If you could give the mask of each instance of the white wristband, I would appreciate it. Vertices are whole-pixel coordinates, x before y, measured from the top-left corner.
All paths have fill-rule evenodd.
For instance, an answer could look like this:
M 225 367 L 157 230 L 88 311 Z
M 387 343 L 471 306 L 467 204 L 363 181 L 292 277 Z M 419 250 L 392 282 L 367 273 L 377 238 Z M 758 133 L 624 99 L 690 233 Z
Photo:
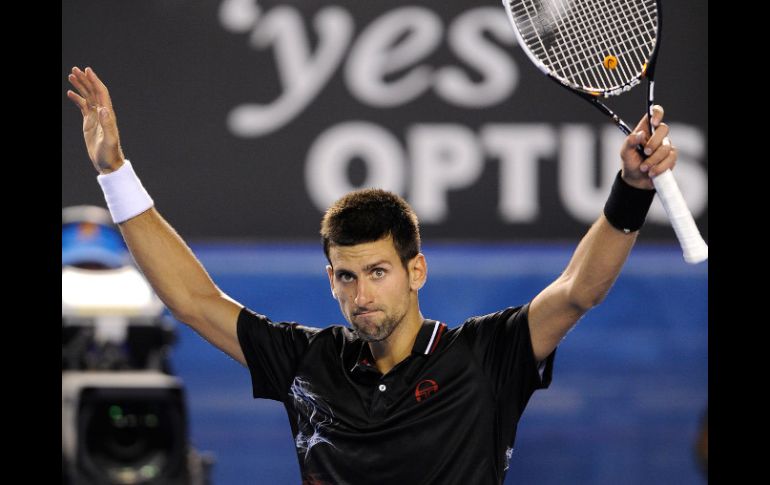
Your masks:
M 113 220 L 116 224 L 123 222 L 144 212 L 152 207 L 154 203 L 135 173 L 130 162 L 127 158 L 119 169 L 111 173 L 98 175 L 97 180 L 101 186 L 110 212 Z

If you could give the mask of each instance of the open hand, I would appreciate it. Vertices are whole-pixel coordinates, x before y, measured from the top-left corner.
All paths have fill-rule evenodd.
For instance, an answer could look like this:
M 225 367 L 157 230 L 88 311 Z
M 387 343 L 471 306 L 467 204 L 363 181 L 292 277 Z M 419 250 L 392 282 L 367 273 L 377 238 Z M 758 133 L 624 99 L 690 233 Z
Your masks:
M 89 156 L 97 171 L 103 174 L 117 170 L 123 164 L 124 158 L 120 143 L 116 119 L 111 100 L 107 88 L 92 69 L 88 67 L 83 71 L 77 67 L 73 67 L 72 72 L 68 77 L 69 81 L 77 91 L 68 90 L 67 95 L 79 108 L 83 116 L 83 134 Z

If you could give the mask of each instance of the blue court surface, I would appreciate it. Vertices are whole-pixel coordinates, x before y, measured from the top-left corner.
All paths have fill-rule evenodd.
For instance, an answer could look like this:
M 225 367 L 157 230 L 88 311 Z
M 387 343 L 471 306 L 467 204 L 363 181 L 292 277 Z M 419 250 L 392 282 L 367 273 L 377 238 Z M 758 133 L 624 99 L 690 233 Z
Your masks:
M 708 374 L 708 263 L 692 266 L 685 263 L 677 246 L 637 246 L 605 302 L 584 317 L 557 350 L 552 386 L 547 390 L 536 392 L 521 419 L 506 484 L 705 484 L 695 461 L 694 446 L 699 423 L 707 408 Z M 216 460 L 212 475 L 214 485 L 264 484 L 299 484 L 300 476 L 288 420 L 280 402 L 252 399 L 248 371 L 183 325 L 177 325 L 179 339 L 172 352 L 174 371 L 186 384 L 191 436 L 195 448 L 214 453 Z M 558 276 L 568 261 L 575 246 L 435 244 L 423 247 L 429 266 L 428 282 L 420 294 L 423 315 L 457 327 L 465 318 L 525 303 Z M 199 243 L 190 245 L 216 282 L 231 297 L 276 321 L 288 320 L 319 327 L 344 323 L 336 302 L 331 298 L 321 244 L 228 245 Z

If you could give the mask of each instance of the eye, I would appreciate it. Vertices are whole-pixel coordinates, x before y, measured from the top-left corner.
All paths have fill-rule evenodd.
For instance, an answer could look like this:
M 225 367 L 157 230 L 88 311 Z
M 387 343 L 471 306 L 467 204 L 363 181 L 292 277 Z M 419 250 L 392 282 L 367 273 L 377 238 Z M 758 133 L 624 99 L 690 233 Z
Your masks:
M 383 278 L 386 274 L 386 270 L 382 268 L 376 268 L 372 271 L 372 275 L 374 279 L 379 279 Z
M 340 282 L 345 283 L 349 283 L 353 281 L 354 280 L 354 276 L 350 273 L 344 272 L 340 272 L 342 273 L 338 273 L 337 278 Z

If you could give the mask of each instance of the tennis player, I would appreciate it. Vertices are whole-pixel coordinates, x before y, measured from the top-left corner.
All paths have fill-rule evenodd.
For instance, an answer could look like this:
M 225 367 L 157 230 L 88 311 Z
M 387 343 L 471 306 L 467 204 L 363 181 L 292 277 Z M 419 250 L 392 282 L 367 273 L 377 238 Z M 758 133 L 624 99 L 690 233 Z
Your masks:
M 601 215 L 582 239 L 563 273 L 529 302 L 516 302 L 516 295 L 511 295 L 512 306 L 489 315 L 473 316 L 451 329 L 444 323 L 422 316 L 417 295 L 427 280 L 428 266 L 420 247 L 418 220 L 410 206 L 399 196 L 377 189 L 354 191 L 334 203 L 322 218 L 321 233 L 331 291 L 350 326 L 311 328 L 294 323 L 277 323 L 229 298 L 215 284 L 183 240 L 160 215 L 121 148 L 115 114 L 107 88 L 92 69 L 73 68 L 68 78 L 76 91 L 66 93 L 82 113 L 85 143 L 110 211 L 139 267 L 175 317 L 250 370 L 254 397 L 278 400 L 286 406 L 304 484 L 502 484 L 511 456 L 518 420 L 533 392 L 550 384 L 556 346 L 579 319 L 605 298 L 633 246 L 654 196 L 652 177 L 674 166 L 678 153 L 670 141 L 660 105 L 653 113 L 654 136 L 648 136 L 646 114 L 620 148 L 620 169 Z M 638 143 L 645 147 L 646 159 L 635 150 Z

